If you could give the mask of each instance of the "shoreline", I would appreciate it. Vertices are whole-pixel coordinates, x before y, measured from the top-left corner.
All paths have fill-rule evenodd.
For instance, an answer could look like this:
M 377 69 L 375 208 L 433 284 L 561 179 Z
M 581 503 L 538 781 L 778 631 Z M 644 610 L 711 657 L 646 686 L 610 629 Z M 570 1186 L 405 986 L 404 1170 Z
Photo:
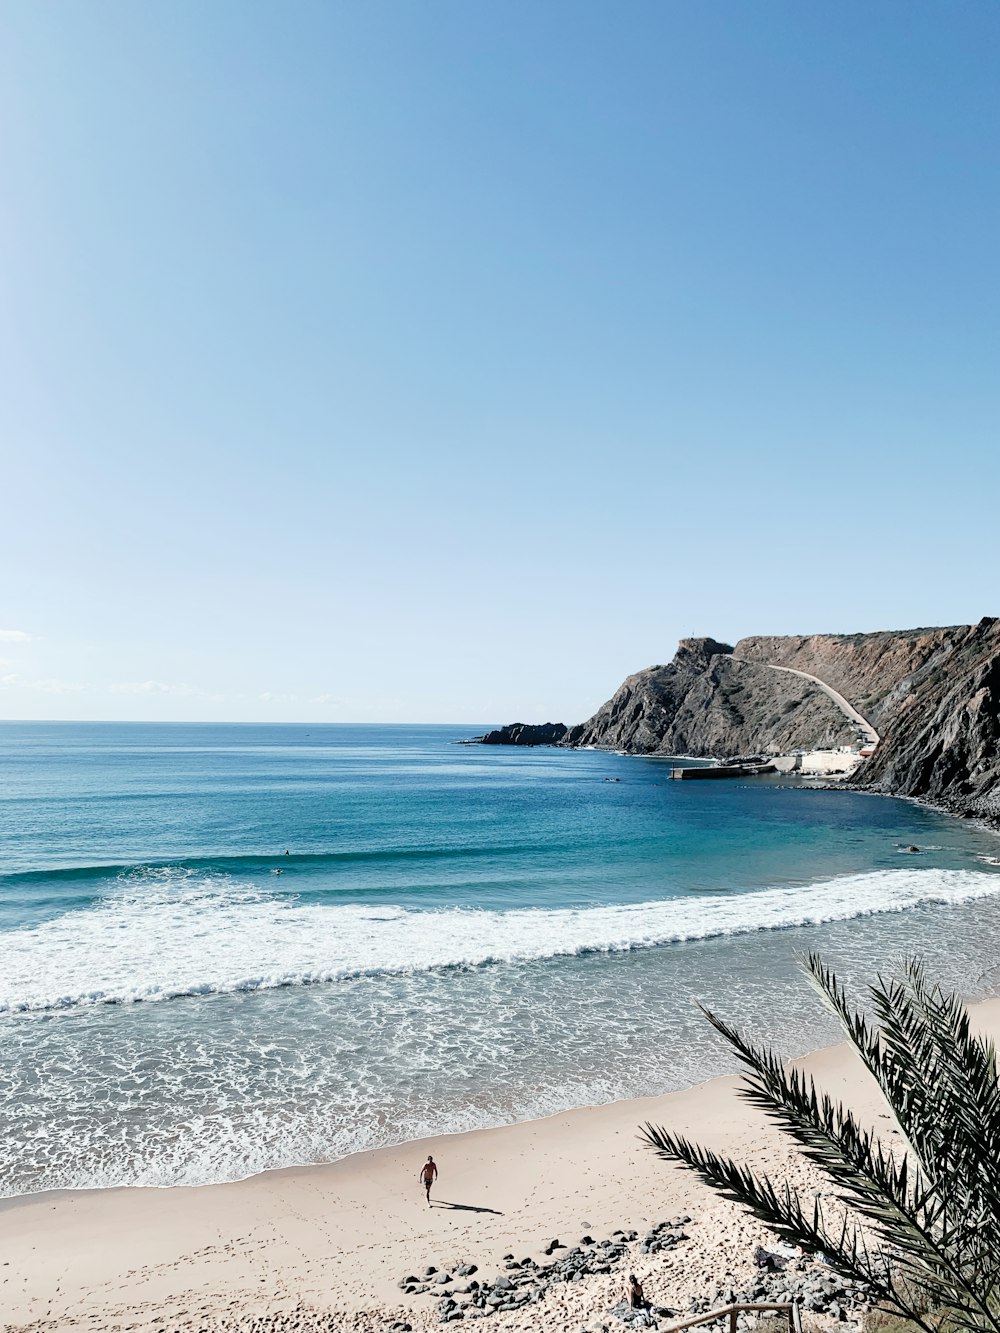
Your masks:
M 924 796 L 900 793 L 855 783 L 854 778 L 859 768 L 863 775 L 863 764 L 853 771 L 844 775 L 779 773 L 781 777 L 799 778 L 792 784 L 795 790 L 837 790 L 904 801 L 1000 836 L 1000 809 L 995 811 L 979 809 L 956 802 L 950 804 Z M 679 759 L 696 761 L 708 765 L 719 762 L 717 758 L 700 755 L 665 755 L 658 752 L 646 753 L 593 744 L 581 745 L 569 745 L 555 743 L 545 748 L 601 752 L 625 758 L 635 758 L 668 762 Z
M 659 1162 L 635 1137 L 646 1120 L 667 1123 L 808 1188 L 818 1186 L 815 1173 L 759 1114 L 736 1097 L 737 1076 L 722 1076 L 680 1091 L 578 1108 L 546 1117 L 368 1150 L 326 1164 L 278 1168 L 226 1184 L 46 1192 L 4 1200 L 0 1206 L 0 1303 L 9 1329 L 139 1331 L 252 1326 L 237 1321 L 309 1308 L 335 1319 L 323 1328 L 383 1329 L 399 1318 L 418 1330 L 437 1327 L 436 1301 L 399 1291 L 399 1279 L 428 1265 L 476 1264 L 483 1275 L 502 1271 L 506 1253 L 540 1258 L 553 1237 L 572 1247 L 587 1233 L 609 1237 L 615 1229 L 645 1229 L 681 1213 L 692 1218 L 684 1243 L 668 1253 L 630 1256 L 629 1262 L 658 1303 L 679 1307 L 724 1279 L 735 1284 L 752 1272 L 752 1250 L 769 1239 L 762 1226 L 699 1184 L 691 1174 Z M 845 1042 L 795 1060 L 874 1125 L 881 1111 L 877 1090 Z M 573 1333 L 614 1303 L 621 1276 L 593 1275 L 546 1295 L 545 1326 Z M 415 1176 L 429 1151 L 442 1172 L 428 1210 Z M 1000 1034 L 1000 997 L 971 1005 L 976 1025 Z M 537 1317 L 526 1311 L 494 1315 L 496 1329 L 529 1330 Z
M 219 1188 L 302 1170 L 323 1170 L 368 1154 L 401 1149 L 408 1144 L 421 1143 L 432 1139 L 404 1137 L 372 1146 L 351 1149 L 344 1156 L 310 1161 L 292 1161 L 228 1178 L 151 1185 L 127 1183 L 46 1188 L 34 1192 L 0 1196 L 0 1215 L 39 1200 L 146 1190 L 157 1192 Z M 448 1128 L 432 1138 L 438 1142 L 466 1134 L 491 1133 L 526 1124 L 540 1123 L 566 1115 L 647 1098 L 618 1097 L 610 1101 L 588 1101 L 538 1113 L 528 1106 L 526 1115 L 462 1128 Z M 793 930 L 817 923 L 812 919 L 805 921 L 795 920 L 764 926 L 750 924 L 738 929 L 645 944 L 632 944 L 626 949 L 612 949 L 611 953 L 647 952 L 686 943 L 703 944 L 717 939 Z M 892 796 L 888 793 L 846 786 L 837 782 L 826 783 L 807 777 L 798 780 L 768 783 L 774 789 L 801 791 L 846 791 L 865 796 L 903 801 L 952 819 L 960 818 L 952 812 L 916 796 Z M 971 816 L 960 821 L 990 835 L 992 841 L 1000 836 L 1000 829 Z M 911 905 L 873 908 L 859 915 L 880 915 L 889 920 L 899 912 L 913 910 Z M 648 1095 L 654 1101 L 701 1086 L 702 1083 L 671 1088 L 669 1092 Z M 977 853 L 974 860 L 991 868 L 1000 867 L 1000 858 Z M 993 971 L 993 966 L 966 978 L 964 984 L 971 988 Z M 823 917 L 818 924 L 832 924 L 853 918 Z M 114 1007 L 124 1002 L 116 1000 L 103 1002 Z M 489 1111 L 496 1103 L 490 1102 L 480 1109 Z M 803 1059 L 814 1051 L 790 1058 Z M 286 982 L 278 990 L 295 984 Z

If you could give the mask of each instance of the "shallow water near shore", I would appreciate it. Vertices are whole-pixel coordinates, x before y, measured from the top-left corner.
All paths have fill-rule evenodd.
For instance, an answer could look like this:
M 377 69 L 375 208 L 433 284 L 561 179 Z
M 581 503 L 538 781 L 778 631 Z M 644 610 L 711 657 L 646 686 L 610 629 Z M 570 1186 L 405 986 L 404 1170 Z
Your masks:
M 602 753 L 457 746 L 476 727 L 212 726 L 0 723 L 0 762 L 6 777 L 0 833 L 0 1120 L 0 1194 L 124 1184 L 191 1184 L 237 1178 L 263 1169 L 331 1159 L 366 1147 L 685 1086 L 730 1068 L 691 1001 L 697 996 L 798 1053 L 838 1036 L 796 969 L 796 953 L 818 947 L 849 979 L 861 981 L 905 952 L 922 952 L 937 975 L 971 995 L 993 993 L 1000 892 L 995 836 L 908 803 L 845 792 L 807 791 L 777 782 L 671 783 L 665 763 Z

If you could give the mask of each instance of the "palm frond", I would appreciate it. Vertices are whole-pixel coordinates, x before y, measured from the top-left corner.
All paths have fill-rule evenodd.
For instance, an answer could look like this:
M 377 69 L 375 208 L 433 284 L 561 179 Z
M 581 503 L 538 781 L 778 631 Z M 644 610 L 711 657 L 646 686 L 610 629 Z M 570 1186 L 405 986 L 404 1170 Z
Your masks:
M 974 1033 L 966 1008 L 957 997 L 927 984 L 920 963 L 910 960 L 901 979 L 879 980 L 869 991 L 877 1027 L 851 1005 L 842 985 L 816 954 L 804 960 L 809 977 L 840 1020 L 854 1049 L 877 1081 L 898 1124 L 904 1151 L 889 1149 L 845 1107 L 817 1089 L 814 1079 L 744 1036 L 737 1028 L 703 1007 L 707 1019 L 731 1046 L 744 1068 L 739 1095 L 765 1112 L 830 1180 L 844 1216 L 831 1228 L 817 1199 L 805 1206 L 795 1189 L 649 1123 L 641 1136 L 663 1158 L 684 1164 L 710 1186 L 747 1209 L 783 1237 L 808 1249 L 823 1249 L 843 1272 L 868 1284 L 884 1304 L 923 1324 L 911 1293 L 939 1309 L 958 1330 L 1000 1332 L 1000 1090 L 994 1045 Z

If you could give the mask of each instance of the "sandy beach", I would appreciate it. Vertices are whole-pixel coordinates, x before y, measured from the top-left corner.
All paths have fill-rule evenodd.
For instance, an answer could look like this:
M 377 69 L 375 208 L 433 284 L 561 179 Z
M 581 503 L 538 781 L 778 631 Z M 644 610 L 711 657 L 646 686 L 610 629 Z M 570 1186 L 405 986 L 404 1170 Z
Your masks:
M 0 0 L 2 563 L 0 595 L 0 1333 L 442 1333 L 721 1333 L 956 1333 L 1000 1333 L 1000 472 L 995 233 L 1000 4 L 512 3 L 226 0 Z M 751 1204 L 772 1230 L 679 1165 Z M 967 1039 L 972 1021 L 994 1040 L 987 1056 Z
M 428 1295 L 405 1296 L 397 1283 L 410 1272 L 475 1263 L 482 1276 L 498 1273 L 507 1254 L 538 1259 L 553 1238 L 575 1246 L 586 1233 L 598 1239 L 618 1229 L 639 1231 L 680 1214 L 690 1216 L 683 1242 L 669 1252 L 627 1257 L 656 1304 L 684 1309 L 690 1298 L 747 1278 L 755 1245 L 768 1239 L 761 1227 L 678 1170 L 661 1163 L 636 1140 L 638 1126 L 648 1120 L 662 1122 L 813 1188 L 812 1170 L 785 1147 L 771 1128 L 735 1096 L 733 1078 L 720 1078 L 683 1092 L 568 1112 L 551 1118 L 380 1149 L 327 1165 L 268 1173 L 237 1183 L 194 1188 L 110 1190 L 36 1195 L 0 1207 L 0 1302 L 5 1328 L 147 1330 L 252 1327 L 254 1317 L 288 1313 L 288 1327 L 311 1328 L 322 1311 L 324 1328 L 378 1329 L 403 1319 L 417 1329 L 438 1325 L 437 1301 Z M 490 1321 L 493 1328 L 575 1330 L 600 1323 L 617 1299 L 622 1277 L 617 1271 L 551 1289 L 535 1310 L 497 1313 Z M 847 1099 L 874 1124 L 882 1110 L 877 1091 L 845 1045 L 807 1055 L 803 1063 L 832 1093 Z M 429 1152 L 441 1171 L 428 1209 L 416 1173 Z M 977 1021 L 992 1033 L 1000 1033 L 1000 999 L 975 1006 Z

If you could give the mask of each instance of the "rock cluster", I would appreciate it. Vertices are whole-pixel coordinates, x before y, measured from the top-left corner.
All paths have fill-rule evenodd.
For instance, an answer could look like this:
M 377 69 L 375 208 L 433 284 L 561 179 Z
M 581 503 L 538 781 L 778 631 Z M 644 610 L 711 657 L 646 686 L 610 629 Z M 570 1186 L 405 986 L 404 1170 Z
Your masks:
M 838 1274 L 828 1267 L 806 1259 L 797 1259 L 789 1262 L 779 1271 L 762 1270 L 751 1285 L 737 1289 L 720 1285 L 715 1291 L 693 1299 L 681 1317 L 686 1318 L 728 1305 L 761 1303 L 798 1304 L 802 1310 L 837 1320 L 860 1322 L 861 1316 L 870 1309 L 871 1295 L 864 1286 Z M 752 1313 L 738 1315 L 738 1328 L 748 1330 L 758 1321 Z
M 439 1323 L 482 1318 L 501 1312 L 515 1310 L 542 1301 L 550 1287 L 560 1283 L 576 1283 L 591 1275 L 605 1275 L 625 1267 L 632 1253 L 652 1254 L 671 1249 L 688 1238 L 683 1228 L 691 1219 L 685 1216 L 658 1223 L 641 1236 L 635 1231 L 616 1230 L 609 1238 L 596 1242 L 588 1233 L 574 1246 L 566 1246 L 557 1238 L 550 1241 L 543 1253 L 550 1262 L 539 1263 L 529 1256 L 517 1260 L 512 1253 L 504 1257 L 504 1270 L 491 1279 L 473 1276 L 479 1272 L 475 1264 L 463 1264 L 451 1270 L 427 1266 L 419 1276 L 410 1273 L 398 1283 L 406 1295 L 437 1295 Z M 406 1333 L 401 1322 L 392 1326 L 396 1333 Z
M 165 1333 L 385 1333 L 385 1316 L 383 1311 L 377 1310 L 348 1313 L 318 1309 L 300 1302 L 294 1309 L 282 1311 L 228 1313 L 200 1318 L 175 1318 L 160 1316 L 152 1322 Z M 398 1322 L 392 1328 L 410 1330 L 410 1324 Z M 42 1333 L 42 1325 L 37 1325 L 38 1333 Z M 101 1329 L 112 1327 L 101 1323 Z

